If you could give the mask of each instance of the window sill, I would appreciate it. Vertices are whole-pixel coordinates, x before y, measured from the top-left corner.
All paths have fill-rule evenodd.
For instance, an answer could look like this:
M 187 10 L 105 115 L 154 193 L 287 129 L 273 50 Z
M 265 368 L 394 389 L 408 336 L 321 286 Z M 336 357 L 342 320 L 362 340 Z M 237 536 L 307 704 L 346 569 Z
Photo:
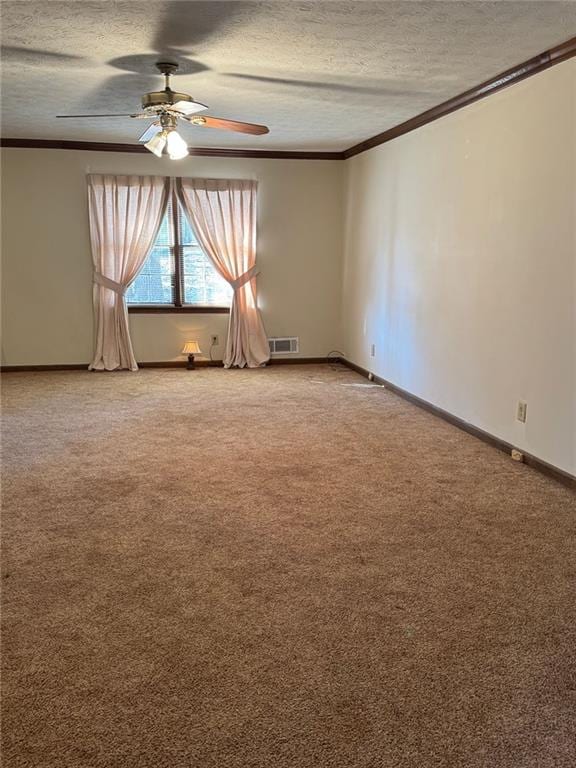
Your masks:
M 179 307 L 170 305 L 128 305 L 128 312 L 131 314 L 157 314 L 180 313 L 215 314 L 229 314 L 231 308 L 227 307 L 203 306 L 188 305 Z

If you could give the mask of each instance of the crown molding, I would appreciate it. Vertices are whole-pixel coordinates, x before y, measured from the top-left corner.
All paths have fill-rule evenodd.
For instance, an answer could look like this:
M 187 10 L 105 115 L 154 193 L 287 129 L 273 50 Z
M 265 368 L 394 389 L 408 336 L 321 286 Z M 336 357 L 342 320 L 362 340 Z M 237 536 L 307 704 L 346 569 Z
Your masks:
M 328 160 L 344 160 L 364 152 L 408 133 L 543 71 L 553 66 L 576 56 L 576 36 L 568 40 L 521 63 L 446 101 L 400 124 L 342 151 L 309 151 L 253 150 L 218 148 L 192 148 L 189 155 L 196 156 L 238 158 Z M 133 144 L 16 138 L 0 138 L 0 146 L 13 148 L 55 149 L 134 153 L 149 153 L 142 144 Z
M 402 123 L 353 146 L 343 152 L 343 158 L 346 159 L 388 142 L 471 104 L 525 79 L 539 73 L 576 55 L 576 36 L 565 42 L 513 67 L 454 97 Z
M 63 140 L 14 138 L 0 138 L 0 146 L 8 148 L 51 149 L 90 151 L 150 154 L 148 150 L 141 144 L 112 143 Z M 190 148 L 190 156 L 196 156 L 240 158 L 281 159 L 332 160 L 343 160 L 343 152 L 313 151 L 257 150 L 232 149 L 224 148 Z

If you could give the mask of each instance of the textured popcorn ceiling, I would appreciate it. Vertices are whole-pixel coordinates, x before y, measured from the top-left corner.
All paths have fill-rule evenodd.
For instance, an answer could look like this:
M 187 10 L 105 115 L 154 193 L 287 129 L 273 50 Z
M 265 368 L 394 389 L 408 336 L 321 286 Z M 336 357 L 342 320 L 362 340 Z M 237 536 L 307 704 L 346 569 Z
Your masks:
M 173 85 L 209 105 L 212 115 L 267 124 L 272 133 L 261 138 L 187 126 L 181 128 L 190 144 L 201 146 L 325 150 L 340 150 L 391 127 L 513 65 L 576 35 L 576 2 L 507 2 L 420 2 L 408 0 L 393 2 L 311 2 L 292 0 L 273 2 L 116 2 L 2 1 L 2 136 L 134 143 L 147 123 L 126 118 L 91 120 L 57 120 L 54 116 L 61 113 L 126 112 L 138 110 L 141 93 L 163 87 L 152 64 L 163 57 L 180 61 L 183 72 Z

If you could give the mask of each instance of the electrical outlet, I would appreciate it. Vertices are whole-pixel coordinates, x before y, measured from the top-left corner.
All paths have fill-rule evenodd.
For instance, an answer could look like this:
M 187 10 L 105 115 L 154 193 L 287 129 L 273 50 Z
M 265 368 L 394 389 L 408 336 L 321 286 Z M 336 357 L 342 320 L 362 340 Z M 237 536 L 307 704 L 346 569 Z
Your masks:
M 516 417 L 517 421 L 522 422 L 520 423 L 525 423 L 527 419 L 527 404 L 524 400 L 519 400 L 517 406 L 517 412 Z
M 371 344 L 370 352 L 370 356 L 373 357 L 375 357 L 375 344 Z
M 219 346 L 219 336 L 217 335 L 212 335 L 211 338 L 211 346 Z

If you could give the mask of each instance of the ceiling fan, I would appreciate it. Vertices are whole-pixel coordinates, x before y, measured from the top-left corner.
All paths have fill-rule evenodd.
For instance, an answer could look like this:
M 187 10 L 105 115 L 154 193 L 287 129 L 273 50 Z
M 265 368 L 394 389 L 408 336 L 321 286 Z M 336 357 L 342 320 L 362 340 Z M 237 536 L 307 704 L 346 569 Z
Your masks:
M 266 126 L 201 115 L 197 114 L 209 108 L 205 105 L 196 101 L 188 94 L 173 91 L 170 86 L 170 78 L 178 68 L 178 64 L 171 62 L 158 62 L 156 66 L 165 79 L 165 88 L 160 91 L 146 93 L 142 98 L 142 112 L 136 113 L 85 115 L 57 115 L 58 118 L 94 118 L 127 117 L 138 119 L 153 119 L 154 121 L 138 139 L 146 148 L 160 158 L 165 150 L 171 159 L 181 159 L 189 153 L 186 143 L 177 130 L 178 120 L 182 119 L 196 126 L 222 129 L 254 135 L 261 135 L 270 132 Z

